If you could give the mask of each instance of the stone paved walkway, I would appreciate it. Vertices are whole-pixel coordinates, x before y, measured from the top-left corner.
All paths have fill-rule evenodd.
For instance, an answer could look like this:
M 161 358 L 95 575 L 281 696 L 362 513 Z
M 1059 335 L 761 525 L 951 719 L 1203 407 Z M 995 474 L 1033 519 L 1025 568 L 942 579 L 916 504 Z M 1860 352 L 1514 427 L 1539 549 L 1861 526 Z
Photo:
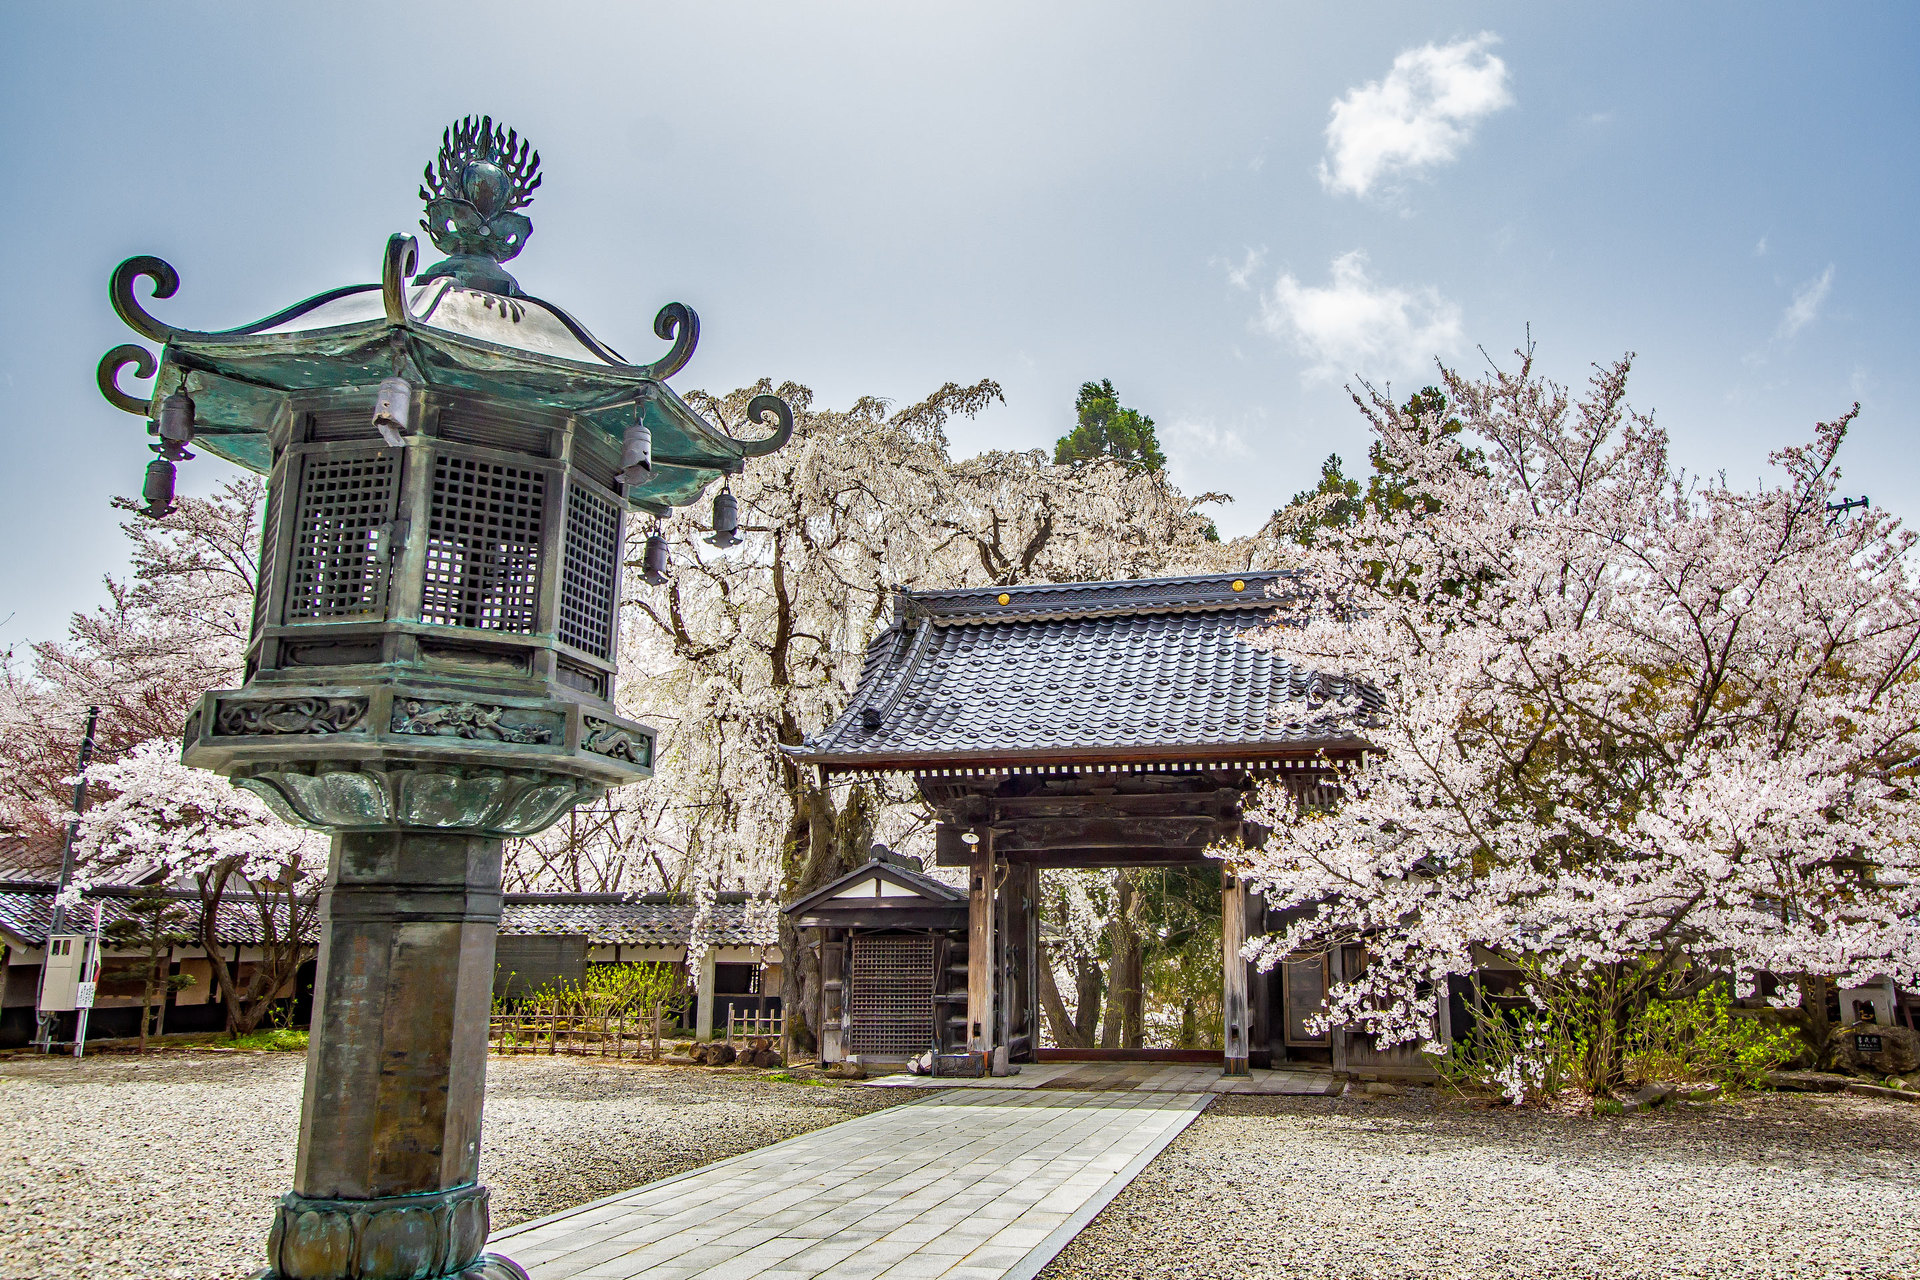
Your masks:
M 1253 1069 L 1247 1076 L 1224 1077 L 1218 1065 L 1123 1062 L 1051 1062 L 1021 1065 L 1018 1075 L 972 1079 L 935 1078 L 896 1072 L 863 1082 L 870 1088 L 913 1088 L 1066 1089 L 1070 1090 L 1307 1095 L 1338 1095 L 1346 1085 L 1326 1071 Z
M 494 1235 L 488 1248 L 520 1263 L 537 1280 L 807 1280 L 830 1273 L 834 1280 L 1028 1280 L 1206 1106 L 1211 1094 L 978 1088 L 948 1092 L 857 1118 Z

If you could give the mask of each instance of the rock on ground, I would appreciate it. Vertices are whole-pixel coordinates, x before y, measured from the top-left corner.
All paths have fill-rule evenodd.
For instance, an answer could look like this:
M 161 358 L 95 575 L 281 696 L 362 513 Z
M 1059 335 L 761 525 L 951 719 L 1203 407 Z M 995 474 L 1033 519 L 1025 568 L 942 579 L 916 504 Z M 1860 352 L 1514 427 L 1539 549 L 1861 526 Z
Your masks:
M 1318 1280 L 1642 1278 L 1850 1277 L 1875 1280 L 1920 1277 L 1920 1107 L 1845 1096 L 1771 1095 L 1622 1117 L 1581 1118 L 1505 1110 L 1469 1111 L 1437 1106 L 1429 1089 L 1402 1100 L 1222 1096 L 1041 1272 L 1040 1280 L 1310 1276 Z
M 237 1280 L 260 1271 L 271 1208 L 291 1178 L 305 1057 L 299 1054 L 169 1053 L 145 1057 L 21 1058 L 0 1063 L 0 1280 L 98 1277 L 104 1280 Z M 755 1077 L 575 1058 L 526 1056 L 490 1059 L 481 1178 L 491 1186 L 495 1228 L 566 1208 L 902 1101 L 895 1091 L 785 1084 Z

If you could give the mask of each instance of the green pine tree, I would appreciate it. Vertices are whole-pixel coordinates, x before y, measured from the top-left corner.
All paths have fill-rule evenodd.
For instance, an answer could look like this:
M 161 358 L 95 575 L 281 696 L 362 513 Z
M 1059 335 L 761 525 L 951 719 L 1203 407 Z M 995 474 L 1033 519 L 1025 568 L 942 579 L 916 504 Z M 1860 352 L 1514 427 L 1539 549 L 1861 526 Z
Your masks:
M 1076 400 L 1077 426 L 1056 442 L 1055 463 L 1063 466 L 1106 458 L 1151 471 L 1164 470 L 1166 460 L 1158 445 L 1153 420 L 1134 409 L 1121 406 L 1111 380 L 1083 383 Z
M 1369 462 L 1373 471 L 1363 486 L 1360 480 L 1344 475 L 1342 458 L 1332 453 L 1322 464 L 1320 482 L 1312 489 L 1295 494 L 1288 507 L 1297 507 L 1316 498 L 1331 495 L 1334 500 L 1314 523 L 1297 529 L 1293 536 L 1302 543 L 1311 543 L 1315 529 L 1346 527 L 1370 508 L 1376 511 L 1395 511 L 1416 507 L 1431 511 L 1430 500 L 1413 498 L 1407 493 L 1400 467 L 1375 440 L 1369 448 Z M 1464 429 L 1460 420 L 1449 413 L 1449 404 L 1442 390 L 1429 386 L 1411 396 L 1401 410 L 1407 417 L 1435 425 L 1441 436 L 1457 437 Z M 1461 465 L 1473 470 L 1485 466 L 1479 451 L 1462 448 L 1458 455 Z

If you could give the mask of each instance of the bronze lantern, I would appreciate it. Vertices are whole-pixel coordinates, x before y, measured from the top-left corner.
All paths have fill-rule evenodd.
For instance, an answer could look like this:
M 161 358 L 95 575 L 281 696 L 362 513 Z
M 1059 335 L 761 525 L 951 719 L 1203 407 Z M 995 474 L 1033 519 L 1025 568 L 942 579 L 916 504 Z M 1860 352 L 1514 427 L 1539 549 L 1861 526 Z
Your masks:
M 336 288 L 238 329 L 180 330 L 149 315 L 133 292 L 144 277 L 161 300 L 176 292 L 178 275 L 158 258 L 134 257 L 115 270 L 110 297 L 122 320 L 160 349 L 119 346 L 100 362 L 100 388 L 114 405 L 147 418 L 156 453 L 145 490 L 150 514 L 171 508 L 175 465 L 201 449 L 268 476 L 258 581 L 242 688 L 207 693 L 185 727 L 184 758 L 262 796 L 285 820 L 333 833 L 295 1180 L 272 1224 L 269 1275 L 289 1280 L 524 1275 L 514 1263 L 484 1254 L 487 1193 L 476 1177 L 503 837 L 534 834 L 606 789 L 649 776 L 655 732 L 616 712 L 619 608 L 630 515 L 662 516 L 789 439 L 792 411 L 772 395 L 749 406 L 761 438 L 738 438 L 703 418 L 666 384 L 694 353 L 699 320 L 677 302 L 659 311 L 653 331 L 673 347 L 649 365 L 628 362 L 557 305 L 526 294 L 502 266 L 525 246 L 540 157 L 510 130 L 471 117 L 448 130 L 423 186 L 424 230 L 447 258 L 416 275 L 416 239 L 395 234 L 386 245 L 380 282 Z M 121 391 L 116 378 L 126 366 L 155 380 L 146 399 Z

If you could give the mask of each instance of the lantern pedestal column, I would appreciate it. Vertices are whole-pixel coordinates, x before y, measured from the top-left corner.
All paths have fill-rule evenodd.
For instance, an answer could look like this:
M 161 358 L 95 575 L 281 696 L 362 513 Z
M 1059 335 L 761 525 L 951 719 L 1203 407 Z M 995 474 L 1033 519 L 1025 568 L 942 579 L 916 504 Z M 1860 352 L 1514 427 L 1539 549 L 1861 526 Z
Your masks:
M 377 1280 L 453 1276 L 503 1278 L 525 1274 L 509 1261 L 481 1256 L 488 1229 L 487 1192 L 477 1179 L 496 932 L 501 910 L 501 839 L 429 830 L 346 832 L 334 837 L 324 910 L 294 1187 L 277 1209 L 270 1239 L 270 1275 L 288 1280 Z

